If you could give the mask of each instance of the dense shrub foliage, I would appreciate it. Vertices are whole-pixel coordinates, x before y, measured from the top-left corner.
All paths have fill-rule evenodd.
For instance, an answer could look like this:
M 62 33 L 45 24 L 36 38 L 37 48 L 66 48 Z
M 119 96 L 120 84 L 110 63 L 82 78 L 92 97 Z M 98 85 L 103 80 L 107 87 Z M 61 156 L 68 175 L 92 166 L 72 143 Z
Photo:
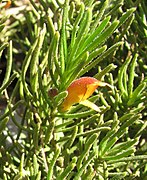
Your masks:
M 98 179 L 102 180 L 111 179 L 144 179 L 147 175 L 147 145 L 146 141 L 147 133 L 147 48 L 147 12 L 146 8 L 147 4 L 146 0 L 105 0 L 101 1 L 91 0 L 38 0 L 18 1 L 20 0 L 6 1 L 0 0 L 0 96 L 0 179 L 6 180 L 29 179 L 34 180 L 45 179 L 49 180 L 54 179 L 61 180 L 65 179 L 83 180 Z M 99 87 L 86 101 L 75 104 L 67 111 L 62 112 L 61 108 L 69 92 L 67 90 L 71 83 L 77 79 L 84 76 L 93 77 L 110 85 L 103 87 Z M 92 87 L 87 85 L 85 87 L 90 95 L 89 89 Z M 80 92 L 77 90 L 78 93 L 73 93 L 73 98 Z

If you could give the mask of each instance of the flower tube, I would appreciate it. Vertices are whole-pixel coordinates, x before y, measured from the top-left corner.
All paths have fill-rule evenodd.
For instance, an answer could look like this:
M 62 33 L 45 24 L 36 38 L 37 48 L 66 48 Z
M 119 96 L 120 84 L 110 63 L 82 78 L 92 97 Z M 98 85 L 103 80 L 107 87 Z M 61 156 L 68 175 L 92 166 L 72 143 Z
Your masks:
M 92 77 L 82 77 L 78 79 L 73 81 L 67 89 L 68 94 L 64 101 L 63 102 L 61 106 L 61 111 L 68 111 L 71 107 L 73 105 L 77 103 L 83 102 L 89 98 L 99 86 L 105 86 L 109 84 L 102 82 Z

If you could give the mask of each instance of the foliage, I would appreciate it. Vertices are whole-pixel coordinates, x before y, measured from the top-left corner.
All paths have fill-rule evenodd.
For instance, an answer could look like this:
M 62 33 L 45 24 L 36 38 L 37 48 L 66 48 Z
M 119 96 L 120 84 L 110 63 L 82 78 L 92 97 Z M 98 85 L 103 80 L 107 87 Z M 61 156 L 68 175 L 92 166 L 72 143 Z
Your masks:
M 56 179 L 60 180 L 65 179 L 100 179 L 104 180 L 109 179 L 130 179 L 137 178 L 144 179 L 147 174 L 147 167 L 146 162 L 147 158 L 146 129 L 147 123 L 146 119 L 147 101 L 147 74 L 146 55 L 147 46 L 146 44 L 147 36 L 146 15 L 146 0 L 138 1 L 109 0 L 101 1 L 88 0 L 78 1 L 61 0 L 53 1 L 43 0 L 37 1 L 29 0 L 28 4 L 21 7 L 17 1 L 13 1 L 11 8 L 5 9 L 3 5 L 1 6 L 0 27 L 0 49 L 1 63 L 3 58 L 7 61 L 6 72 L 0 87 L 0 103 L 3 98 L 6 102 L 5 110 L 0 114 L 0 179 L 48 179 Z M 98 79 L 106 82 L 113 86 L 113 88 L 105 87 L 99 88 L 89 100 L 99 106 L 101 112 L 97 112 L 80 104 L 76 105 L 67 112 L 60 112 L 59 108 L 67 95 L 66 89 L 72 81 L 82 76 L 92 76 Z M 54 89 L 58 91 L 57 95 L 51 96 L 49 92 Z M 14 130 L 10 127 L 10 122 L 13 126 Z M 11 14 L 11 9 L 16 12 Z

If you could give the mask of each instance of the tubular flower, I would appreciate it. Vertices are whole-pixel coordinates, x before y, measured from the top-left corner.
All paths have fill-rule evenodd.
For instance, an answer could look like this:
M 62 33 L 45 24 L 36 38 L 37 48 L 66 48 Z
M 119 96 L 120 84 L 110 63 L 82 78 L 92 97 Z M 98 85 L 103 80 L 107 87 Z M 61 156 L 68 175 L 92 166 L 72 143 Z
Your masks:
M 69 110 L 71 106 L 77 103 L 83 102 L 92 95 L 98 86 L 105 86 L 108 84 L 103 82 L 102 82 L 94 78 L 90 77 L 83 77 L 78 79 L 74 81 L 73 81 L 67 89 L 68 93 L 67 97 L 66 97 L 61 106 L 61 111 L 64 111 L 62 112 Z
M 10 7 L 11 5 L 11 0 L 9 0 L 5 3 L 7 4 L 3 7 L 6 9 Z

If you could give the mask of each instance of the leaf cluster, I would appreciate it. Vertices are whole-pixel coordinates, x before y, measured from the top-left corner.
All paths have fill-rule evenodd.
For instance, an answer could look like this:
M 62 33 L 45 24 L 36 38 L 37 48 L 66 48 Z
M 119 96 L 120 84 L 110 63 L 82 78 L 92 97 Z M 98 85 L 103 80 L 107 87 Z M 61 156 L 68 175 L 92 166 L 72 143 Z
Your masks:
M 1 36 L 0 54 L 1 60 L 4 56 L 7 62 L 4 76 L 0 88 L 0 104 L 4 98 L 6 105 L 0 116 L 0 178 L 5 180 L 10 179 L 45 179 L 49 180 L 54 179 L 72 179 L 76 180 L 81 179 L 109 179 L 140 178 L 144 179 L 146 176 L 146 162 L 147 158 L 146 129 L 147 123 L 146 118 L 147 100 L 146 55 L 146 15 L 145 0 L 139 1 L 108 0 L 102 1 L 87 0 L 81 1 L 58 0 L 54 1 L 43 0 L 37 1 L 29 0 L 24 9 L 19 8 L 16 14 L 10 14 L 12 20 L 7 24 L 9 17 L 3 16 L 0 20 L 0 38 Z M 97 112 L 80 104 L 75 105 L 70 111 L 63 113 L 59 112 L 59 107 L 68 94 L 66 90 L 72 81 L 83 76 L 92 76 L 98 79 L 109 83 L 113 88 L 99 88 L 89 100 L 99 106 L 101 112 Z M 15 10 L 18 8 L 15 0 L 12 4 Z M 13 83 L 14 88 L 9 90 Z M 55 96 L 51 93 L 56 92 Z

